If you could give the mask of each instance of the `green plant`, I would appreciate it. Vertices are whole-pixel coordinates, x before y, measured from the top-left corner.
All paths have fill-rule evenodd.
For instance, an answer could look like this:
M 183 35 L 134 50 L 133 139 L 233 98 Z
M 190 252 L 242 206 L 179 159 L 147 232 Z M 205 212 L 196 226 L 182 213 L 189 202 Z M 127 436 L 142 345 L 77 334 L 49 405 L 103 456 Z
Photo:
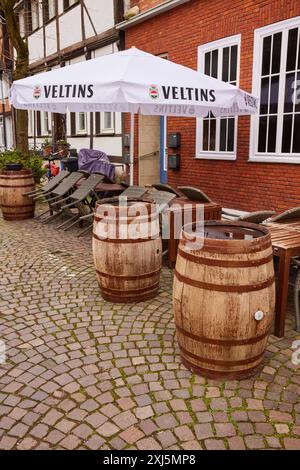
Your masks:
M 43 144 L 42 142 L 42 147 L 52 147 L 52 141 L 47 138 L 45 138 Z
M 35 182 L 38 184 L 40 183 L 41 179 L 45 174 L 47 170 L 43 165 L 43 159 L 39 156 L 31 152 L 29 154 L 25 155 L 21 152 L 17 150 L 13 150 L 9 151 L 6 151 L 0 154 L 0 169 L 4 169 L 7 164 L 12 163 L 21 163 L 24 168 L 32 169 Z

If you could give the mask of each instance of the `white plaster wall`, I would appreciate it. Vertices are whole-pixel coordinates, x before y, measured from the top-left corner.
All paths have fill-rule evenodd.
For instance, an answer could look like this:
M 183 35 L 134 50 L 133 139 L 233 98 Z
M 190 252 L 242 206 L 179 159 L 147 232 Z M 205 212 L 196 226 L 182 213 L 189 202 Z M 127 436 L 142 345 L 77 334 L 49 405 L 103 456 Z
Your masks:
M 43 58 L 44 57 L 43 38 L 43 34 L 42 29 L 39 29 L 39 30 L 32 34 L 28 37 L 29 57 L 30 63 L 37 61 Z
M 111 28 L 114 26 L 114 4 L 113 0 L 84 0 L 97 33 L 98 34 Z M 86 12 L 84 12 L 86 37 L 91 37 L 95 35 L 93 28 Z
M 56 29 L 56 23 L 54 20 L 52 21 L 46 25 L 45 29 L 46 41 L 46 54 L 47 56 L 53 54 L 57 52 L 57 48 Z M 41 39 L 42 37 L 42 30 L 38 30 L 41 32 Z
M 76 43 L 82 41 L 81 22 L 80 17 L 81 19 L 80 5 L 77 6 L 68 11 L 59 18 L 60 43 L 61 50 Z

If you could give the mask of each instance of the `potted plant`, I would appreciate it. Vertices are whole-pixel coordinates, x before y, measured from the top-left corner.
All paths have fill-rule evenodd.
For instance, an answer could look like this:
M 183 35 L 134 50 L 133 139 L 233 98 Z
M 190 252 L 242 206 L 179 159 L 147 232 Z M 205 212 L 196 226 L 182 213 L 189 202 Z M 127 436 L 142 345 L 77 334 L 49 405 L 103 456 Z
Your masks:
M 44 157 L 48 157 L 52 152 L 52 147 L 53 149 L 52 142 L 47 138 L 43 141 L 42 148 Z
M 44 163 L 42 158 L 30 151 L 28 156 L 17 150 L 10 150 L 4 152 L 0 154 L 0 170 L 5 169 L 8 165 L 10 169 L 16 170 L 18 168 L 30 169 L 32 170 L 35 183 L 39 184 L 41 180 L 47 171 L 44 167 Z

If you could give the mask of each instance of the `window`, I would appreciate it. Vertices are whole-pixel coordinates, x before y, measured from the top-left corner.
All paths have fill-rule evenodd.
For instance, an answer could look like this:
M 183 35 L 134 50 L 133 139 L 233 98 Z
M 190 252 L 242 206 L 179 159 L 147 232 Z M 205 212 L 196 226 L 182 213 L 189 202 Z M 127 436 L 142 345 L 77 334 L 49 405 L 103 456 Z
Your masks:
M 44 23 L 48 22 L 49 21 L 55 17 L 56 13 L 56 11 L 55 0 L 43 0 L 42 4 L 43 8 L 43 13 Z
M 29 31 L 34 31 L 39 28 L 39 2 L 38 0 L 35 0 L 31 1 L 31 30 Z
M 26 33 L 26 24 L 25 17 L 26 19 L 25 13 L 25 9 L 23 8 L 19 10 L 18 9 L 17 16 L 18 14 L 19 29 L 21 36 L 24 36 Z
M 96 113 L 95 114 L 95 133 L 96 135 L 107 134 L 114 134 L 115 132 L 115 116 L 113 112 L 98 112 Z
M 79 0 L 63 0 L 63 7 L 64 11 L 71 7 L 73 5 L 79 2 L 77 1 Z
M 50 113 L 46 112 L 41 112 L 41 129 L 42 135 L 48 136 L 51 132 L 51 117 Z
M 250 160 L 259 161 L 295 163 L 300 163 L 300 104 L 297 98 L 297 90 L 300 86 L 300 17 L 298 17 L 256 30 L 254 41 L 253 90 L 253 94 L 260 96 L 260 104 L 259 115 L 251 117 Z
M 82 112 L 76 114 L 76 133 L 79 134 L 86 134 L 87 132 L 87 124 L 86 113 Z
M 236 144 L 237 118 L 232 117 L 216 118 L 211 111 L 206 117 L 197 119 L 197 126 L 196 155 L 198 158 L 219 159 L 236 159 Z M 210 76 L 224 81 L 234 85 L 238 85 L 239 77 L 240 34 L 238 35 L 207 44 L 198 48 L 198 70 Z

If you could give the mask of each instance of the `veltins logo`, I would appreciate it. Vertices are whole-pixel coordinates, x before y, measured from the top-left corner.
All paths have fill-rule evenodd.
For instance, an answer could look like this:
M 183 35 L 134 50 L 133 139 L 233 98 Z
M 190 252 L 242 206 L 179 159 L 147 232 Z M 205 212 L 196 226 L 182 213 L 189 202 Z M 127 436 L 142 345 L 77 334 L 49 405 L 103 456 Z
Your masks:
M 159 91 L 157 86 L 155 85 L 150 85 L 149 90 L 149 95 L 151 99 L 156 100 L 159 98 Z
M 39 99 L 41 95 L 41 87 L 38 85 L 37 84 L 34 88 L 33 92 L 33 96 L 35 99 Z

